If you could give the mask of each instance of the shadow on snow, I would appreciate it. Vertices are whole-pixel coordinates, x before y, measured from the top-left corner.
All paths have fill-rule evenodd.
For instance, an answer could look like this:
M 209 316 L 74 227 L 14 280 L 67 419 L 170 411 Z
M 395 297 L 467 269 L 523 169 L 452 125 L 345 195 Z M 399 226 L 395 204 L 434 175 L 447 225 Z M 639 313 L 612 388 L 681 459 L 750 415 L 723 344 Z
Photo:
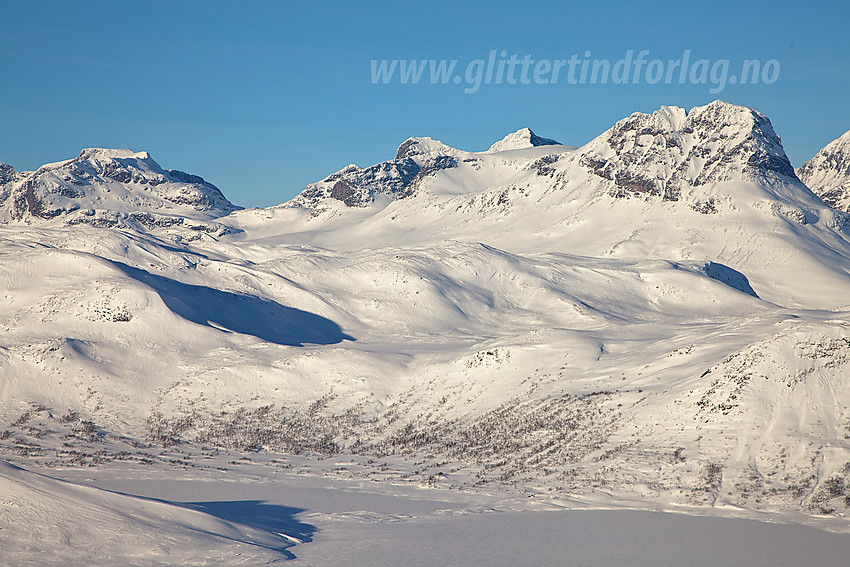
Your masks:
M 170 503 L 182 507 L 199 511 L 233 524 L 238 524 L 273 534 L 281 541 L 282 545 L 273 549 L 282 553 L 289 559 L 293 559 L 297 557 L 287 549 L 297 544 L 311 542 L 317 530 L 315 526 L 298 521 L 295 516 L 304 509 L 271 504 L 258 500 L 244 500 L 239 501 L 179 502 Z
M 749 280 L 744 274 L 725 265 L 714 262 L 710 262 L 704 267 L 703 271 L 708 277 L 725 284 L 737 290 L 759 299 L 759 297 L 751 286 Z
M 338 324 L 322 316 L 251 295 L 234 293 L 204 286 L 187 284 L 118 262 L 112 261 L 113 265 L 130 277 L 154 289 L 169 309 L 176 314 L 191 322 L 220 330 L 250 335 L 271 343 L 292 346 L 302 346 L 306 343 L 326 345 L 356 339 L 344 333 Z

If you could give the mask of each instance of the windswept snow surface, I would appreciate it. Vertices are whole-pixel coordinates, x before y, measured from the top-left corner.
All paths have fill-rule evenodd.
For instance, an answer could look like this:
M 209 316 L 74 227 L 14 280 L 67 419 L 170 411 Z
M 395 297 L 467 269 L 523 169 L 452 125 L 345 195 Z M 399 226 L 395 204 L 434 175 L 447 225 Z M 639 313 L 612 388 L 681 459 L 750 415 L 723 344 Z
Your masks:
M 178 505 L 162 501 L 135 497 L 64 482 L 0 462 L 0 564 L 9 566 L 86 565 L 257 565 L 276 561 L 290 553 L 285 550 L 293 544 L 293 537 L 251 527 L 239 522 L 230 522 L 206 511 L 203 505 Z M 294 520 L 289 531 L 299 531 Z
M 566 508 L 578 503 L 649 510 L 700 510 L 802 523 L 826 517 L 832 530 L 849 532 L 844 515 L 850 500 L 850 216 L 828 206 L 797 177 L 768 118 L 754 110 L 717 101 L 688 111 L 674 107 L 630 115 L 582 147 L 534 145 L 489 152 L 466 152 L 429 138 L 410 138 L 388 162 L 364 168 L 350 165 L 275 208 L 234 210 L 198 177 L 155 171 L 145 154 L 95 151 L 80 162 L 100 177 L 69 197 L 61 179 L 40 177 L 69 165 L 44 166 L 35 175 L 0 169 L 5 224 L 0 227 L 0 409 L 2 454 L 27 469 L 124 466 L 210 470 L 218 451 L 266 455 L 260 470 L 276 470 L 275 459 L 301 458 L 303 473 L 380 485 L 425 486 L 441 494 L 500 494 L 518 503 L 544 497 Z M 112 194 L 137 196 L 154 222 L 141 222 L 124 199 L 114 205 Z M 92 197 L 104 206 L 90 216 L 68 204 Z M 171 208 L 183 188 L 200 199 Z M 80 215 L 116 222 L 80 222 Z

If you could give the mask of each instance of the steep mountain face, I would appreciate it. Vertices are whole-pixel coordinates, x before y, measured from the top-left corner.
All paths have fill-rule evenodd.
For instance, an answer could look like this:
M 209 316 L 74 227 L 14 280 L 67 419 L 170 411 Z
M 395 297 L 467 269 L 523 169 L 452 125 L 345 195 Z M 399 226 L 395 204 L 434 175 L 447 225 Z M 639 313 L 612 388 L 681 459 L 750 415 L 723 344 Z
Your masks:
M 144 155 L 86 158 L 81 166 L 97 183 L 68 170 L 69 162 L 13 178 L 13 195 L 22 195 L 23 222 L 0 227 L 0 377 L 0 413 L 5 420 L 0 446 L 24 459 L 55 463 L 157 458 L 146 444 L 345 456 L 331 474 L 469 489 L 498 486 L 528 494 L 605 497 L 653 506 L 696 505 L 840 515 L 850 481 L 850 382 L 850 215 L 829 208 L 797 178 L 768 119 L 752 109 L 716 102 L 687 111 L 672 106 L 625 118 L 581 148 L 530 144 L 488 152 L 464 152 L 428 138 L 410 138 L 390 160 L 367 168 L 350 166 L 309 187 L 290 203 L 214 217 L 227 231 L 194 241 L 163 238 L 161 231 L 103 229 L 97 232 L 62 221 L 83 213 L 62 207 L 94 186 L 104 203 L 120 188 L 135 195 L 189 186 L 212 198 L 199 180 L 155 169 Z M 161 196 L 144 205 L 213 216 L 227 212 L 227 204 L 179 203 Z M 27 201 L 26 179 L 55 183 L 53 193 L 34 183 Z M 129 199 L 104 205 L 132 216 Z M 52 221 L 32 212 L 61 210 Z M 107 170 L 107 157 L 128 171 Z
M 694 108 L 689 112 L 677 107 L 664 107 L 650 115 L 637 113 L 619 122 L 610 130 L 589 144 L 582 153 L 582 163 L 594 174 L 615 183 L 611 195 L 618 197 L 653 196 L 672 201 L 679 200 L 683 193 L 698 193 L 701 186 L 740 180 L 771 183 L 777 179 L 789 182 L 797 181 L 794 171 L 768 118 L 751 109 L 716 101 L 706 106 Z
M 850 212 L 850 130 L 843 135 L 829 144 L 797 170 L 798 177 L 826 203 L 834 208 Z
M 207 222 L 238 209 L 224 197 L 218 188 L 199 177 L 176 170 L 164 170 L 145 152 L 136 153 L 129 150 L 112 150 L 92 148 L 84 150 L 74 159 L 42 166 L 35 172 L 17 174 L 11 169 L 6 172 L 0 207 L 0 222 L 40 222 L 54 220 L 66 224 L 86 224 L 103 227 L 125 226 L 139 228 L 190 227 L 215 232 L 223 228 Z
M 492 145 L 487 151 L 490 153 L 507 150 L 511 150 L 542 146 L 547 145 L 562 145 L 555 140 L 541 137 L 536 135 L 530 128 L 523 128 L 506 136 L 506 137 Z

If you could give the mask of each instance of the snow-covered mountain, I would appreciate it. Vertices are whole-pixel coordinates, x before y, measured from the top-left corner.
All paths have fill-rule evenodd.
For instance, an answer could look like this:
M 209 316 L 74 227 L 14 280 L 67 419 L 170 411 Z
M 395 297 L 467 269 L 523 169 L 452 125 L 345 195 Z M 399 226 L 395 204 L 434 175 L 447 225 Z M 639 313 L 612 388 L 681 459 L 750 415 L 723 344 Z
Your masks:
M 382 242 L 401 242 L 426 246 L 448 239 L 484 243 L 517 253 L 556 249 L 586 256 L 645 258 L 725 264 L 759 283 L 764 299 L 809 305 L 813 296 L 834 306 L 848 304 L 844 294 L 847 215 L 827 208 L 797 177 L 768 119 L 754 110 L 719 102 L 689 110 L 666 106 L 652 114 L 635 113 L 580 148 L 544 146 L 484 153 L 464 152 L 430 140 L 405 142 L 394 160 L 362 170 L 348 168 L 311 187 L 290 202 L 269 210 L 237 212 L 228 219 L 233 225 L 281 242 L 352 250 Z M 803 279 L 803 272 L 787 269 L 791 265 L 822 272 L 824 278 L 813 284 Z M 392 175 L 386 184 L 376 172 L 402 170 L 400 158 L 410 160 L 409 175 Z M 772 256 L 752 253 L 752 246 L 767 242 L 779 252 Z M 346 201 L 333 189 L 358 186 L 358 198 Z M 419 170 L 414 158 L 431 165 Z
M 317 183 L 311 185 L 287 205 L 298 205 L 320 210 L 325 208 L 329 200 L 338 201 L 349 207 L 364 207 L 373 203 L 386 204 L 393 200 L 410 197 L 430 178 L 436 176 L 438 172 L 455 168 L 464 165 L 475 170 L 480 169 L 482 160 L 487 161 L 487 156 L 452 148 L 441 142 L 427 137 L 408 139 L 400 145 L 393 160 L 362 168 L 352 164 Z M 507 136 L 492 146 L 485 154 L 554 145 L 562 148 L 546 148 L 550 151 L 572 150 L 553 140 L 538 137 L 527 127 Z
M 501 140 L 495 143 L 489 148 L 488 152 L 494 152 L 527 148 L 548 145 L 562 145 L 553 139 L 544 138 L 536 135 L 531 129 L 526 127 L 509 134 Z
M 850 131 L 849 131 L 820 150 L 816 155 L 797 170 L 798 176 L 826 203 L 834 208 L 850 212 Z
M 777 512 L 793 510 L 837 516 L 845 509 L 845 484 L 850 481 L 850 300 L 850 216 L 825 205 L 795 174 L 768 119 L 754 110 L 718 101 L 688 110 L 674 107 L 628 116 L 580 148 L 513 140 L 496 151 L 468 152 L 425 137 L 405 140 L 392 159 L 369 167 L 348 166 L 277 207 L 233 211 L 208 185 L 156 169 L 143 154 L 121 157 L 130 176 L 109 177 L 98 152 L 99 181 L 78 187 L 66 165 L 18 177 L 4 186 L 9 224 L 0 227 L 0 376 L 0 412 L 7 424 L 0 446 L 24 459 L 48 464 L 153 459 L 151 446 L 215 447 L 305 455 L 344 455 L 347 462 L 328 473 L 473 490 L 482 486 L 574 498 L 596 496 L 661 508 L 677 505 L 722 506 Z M 119 225 L 123 230 L 74 225 L 73 202 L 99 196 L 100 210 L 132 215 L 133 199 L 112 200 L 111 194 L 154 196 L 138 203 L 165 215 L 182 186 L 199 191 L 179 212 L 227 228 L 192 242 L 162 226 Z M 27 207 L 27 179 L 40 206 Z
M 216 187 L 198 176 L 175 170 L 164 170 L 145 152 L 91 148 L 84 150 L 74 159 L 44 165 L 36 171 L 19 173 L 9 166 L 0 165 L 0 222 L 37 222 L 55 219 L 64 224 L 86 224 L 103 227 L 122 226 L 140 228 L 167 227 L 185 227 L 207 231 L 221 230 L 213 223 L 206 222 L 239 209 L 228 201 Z
M 464 153 L 449 147 L 441 142 L 426 137 L 408 139 L 399 147 L 395 159 L 377 164 L 364 169 L 352 164 L 329 176 L 322 181 L 311 185 L 292 201 L 293 205 L 315 207 L 328 200 L 338 201 L 348 207 L 364 207 L 376 202 L 385 203 L 395 199 L 403 199 L 413 194 L 422 180 L 442 169 L 457 167 L 457 156 Z
M 494 179 L 515 182 L 546 176 L 554 178 L 552 183 L 536 183 L 546 190 L 564 190 L 566 185 L 589 184 L 586 173 L 593 174 L 590 180 L 606 186 L 612 197 L 660 197 L 662 201 L 684 201 L 696 208 L 712 210 L 711 190 L 716 185 L 733 182 L 797 184 L 797 193 L 809 194 L 801 185 L 768 119 L 756 111 L 719 102 L 688 112 L 678 107 L 665 107 L 652 114 L 634 113 L 580 149 L 561 145 L 551 140 L 540 139 L 527 129 L 511 134 L 484 153 L 463 152 L 428 138 L 411 138 L 400 147 L 394 160 L 363 169 L 352 165 L 311 186 L 294 200 L 295 204 L 315 207 L 331 198 L 349 206 L 386 205 L 393 199 L 380 201 L 376 195 L 402 198 L 414 195 L 413 181 L 458 167 L 462 171 L 439 174 L 440 182 L 428 183 L 435 193 L 446 193 L 445 183 L 460 175 L 466 187 L 451 190 L 451 194 L 472 194 L 483 188 L 492 188 Z M 349 200 L 348 187 L 358 188 L 360 198 Z M 495 171 L 489 177 L 482 169 Z M 425 163 L 433 165 L 421 172 Z

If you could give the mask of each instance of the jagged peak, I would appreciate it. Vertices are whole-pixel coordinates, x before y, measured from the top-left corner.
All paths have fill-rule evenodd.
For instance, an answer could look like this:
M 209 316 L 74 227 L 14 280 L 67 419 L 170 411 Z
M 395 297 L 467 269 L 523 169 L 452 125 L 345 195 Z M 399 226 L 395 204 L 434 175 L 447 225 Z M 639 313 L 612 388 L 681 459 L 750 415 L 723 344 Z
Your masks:
M 717 100 L 705 106 L 692 108 L 688 113 L 686 125 L 695 128 L 701 127 L 705 130 L 716 131 L 723 131 L 728 134 L 736 131 L 744 135 L 753 135 L 772 146 L 781 148 L 781 142 L 770 121 L 766 116 L 756 110 L 749 107 L 729 103 Z
M 555 140 L 538 136 L 530 128 L 526 127 L 509 134 L 502 139 L 496 142 L 488 149 L 486 153 L 491 153 L 508 150 L 521 149 L 549 145 L 563 145 Z
M 683 108 L 676 106 L 668 106 L 666 105 L 661 107 L 652 114 L 653 119 L 657 122 L 667 124 L 671 130 L 678 130 L 682 129 L 687 118 L 688 112 Z
M 740 105 L 717 99 L 705 105 L 692 107 L 687 113 L 688 117 L 693 114 L 710 113 L 732 116 L 737 116 L 745 119 L 754 116 L 765 117 L 760 112 L 750 107 L 744 105 Z
M 747 135 L 754 132 L 770 142 L 780 141 L 768 118 L 756 110 L 745 106 L 737 105 L 720 100 L 716 100 L 706 105 L 693 107 L 689 111 L 677 106 L 663 106 L 651 113 L 636 112 L 618 121 L 615 126 L 599 136 L 604 138 L 614 131 L 632 130 L 650 127 L 656 131 L 670 133 L 681 133 L 690 134 L 695 132 L 704 134 L 723 131 L 724 138 L 736 135 Z
M 654 130 L 667 133 L 678 132 L 683 130 L 688 117 L 688 111 L 680 107 L 674 106 L 663 106 L 650 114 L 642 112 L 635 112 L 628 116 L 618 121 L 612 128 L 600 135 L 597 139 L 603 139 L 609 136 L 613 132 L 620 130 L 631 130 L 641 128 L 651 128 Z

